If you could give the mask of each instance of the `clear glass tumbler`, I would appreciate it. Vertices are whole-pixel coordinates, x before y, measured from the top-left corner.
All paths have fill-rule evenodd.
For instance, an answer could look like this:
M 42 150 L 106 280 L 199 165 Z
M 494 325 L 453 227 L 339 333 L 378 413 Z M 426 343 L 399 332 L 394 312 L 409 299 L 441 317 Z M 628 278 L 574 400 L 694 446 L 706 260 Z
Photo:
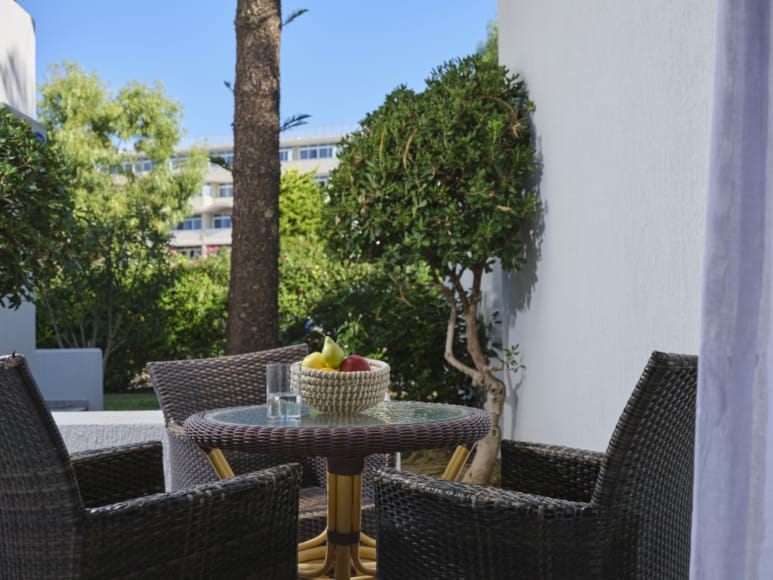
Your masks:
M 301 416 L 301 399 L 299 385 L 292 385 L 290 378 L 290 365 L 286 363 L 271 363 L 266 366 L 266 388 L 268 412 L 268 416 L 273 418 L 296 419 Z

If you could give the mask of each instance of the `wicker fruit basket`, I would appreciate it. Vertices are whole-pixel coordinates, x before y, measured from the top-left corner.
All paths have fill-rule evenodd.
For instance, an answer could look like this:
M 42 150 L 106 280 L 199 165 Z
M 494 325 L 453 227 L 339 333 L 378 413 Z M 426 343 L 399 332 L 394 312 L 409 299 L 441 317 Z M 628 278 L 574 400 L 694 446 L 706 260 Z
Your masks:
M 389 386 L 390 366 L 382 361 L 367 358 L 371 371 L 334 372 L 304 367 L 298 362 L 291 365 L 290 373 L 293 384 L 300 382 L 300 390 L 303 404 L 323 412 L 342 414 L 348 414 L 361 412 L 384 400 Z

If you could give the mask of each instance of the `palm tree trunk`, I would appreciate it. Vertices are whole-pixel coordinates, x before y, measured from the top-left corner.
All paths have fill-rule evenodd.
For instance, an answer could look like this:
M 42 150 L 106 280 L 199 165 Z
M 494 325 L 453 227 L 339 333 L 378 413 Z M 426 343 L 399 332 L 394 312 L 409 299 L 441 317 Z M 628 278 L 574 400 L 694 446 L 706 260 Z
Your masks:
M 233 173 L 234 191 L 231 268 L 227 328 L 227 351 L 231 354 L 260 350 L 277 346 L 279 338 L 278 309 L 279 202 L 280 178 L 279 145 L 279 62 L 281 27 L 281 0 L 238 0 L 235 24 L 237 43 L 237 57 L 235 86 L 234 151 Z

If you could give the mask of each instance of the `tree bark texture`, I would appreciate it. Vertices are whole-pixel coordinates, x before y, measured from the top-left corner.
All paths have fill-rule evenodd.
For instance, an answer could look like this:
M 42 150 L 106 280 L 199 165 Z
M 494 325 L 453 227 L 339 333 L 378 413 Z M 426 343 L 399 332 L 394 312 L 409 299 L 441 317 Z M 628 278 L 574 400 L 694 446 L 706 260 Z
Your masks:
M 255 351 L 277 346 L 279 341 L 278 303 L 279 207 L 280 175 L 279 148 L 279 66 L 281 27 L 281 0 L 238 0 L 235 24 L 237 47 L 235 87 L 234 144 L 233 179 L 234 183 L 234 201 L 232 221 L 232 246 L 227 328 L 227 353 L 234 354 Z
M 479 342 L 478 327 L 478 310 L 481 293 L 481 283 L 483 272 L 483 267 L 472 270 L 473 279 L 469 293 L 464 290 L 461 273 L 453 272 L 449 275 L 450 287 L 441 286 L 441 291 L 450 307 L 450 313 L 447 327 L 445 353 L 446 360 L 454 368 L 471 377 L 474 387 L 482 389 L 486 395 L 483 407 L 491 417 L 492 429 L 477 445 L 475 454 L 471 463 L 463 478 L 464 482 L 480 485 L 489 485 L 499 451 L 501 436 L 500 420 L 503 412 L 506 394 L 506 385 L 494 375 L 484 351 L 484 346 Z M 471 368 L 459 360 L 453 352 L 454 335 L 459 304 L 462 309 L 462 315 L 465 321 L 468 353 L 476 366 Z

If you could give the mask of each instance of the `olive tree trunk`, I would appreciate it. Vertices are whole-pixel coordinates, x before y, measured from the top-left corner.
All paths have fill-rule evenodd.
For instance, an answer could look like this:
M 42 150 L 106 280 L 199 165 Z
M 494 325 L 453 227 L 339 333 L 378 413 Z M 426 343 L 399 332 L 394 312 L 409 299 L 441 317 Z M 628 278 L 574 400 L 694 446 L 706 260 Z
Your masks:
M 236 74 L 234 90 L 235 99 L 233 179 L 234 183 L 234 202 L 232 220 L 232 246 L 227 328 L 227 353 L 234 354 L 260 350 L 277 346 L 279 338 L 278 308 L 279 202 L 280 180 L 279 140 L 279 63 L 281 28 L 281 0 L 238 0 L 235 24 L 237 45 Z
M 472 379 L 473 387 L 484 390 L 485 396 L 483 408 L 491 417 L 492 429 L 485 437 L 478 442 L 472 462 L 463 478 L 464 482 L 480 485 L 489 485 L 496 461 L 501 441 L 501 431 L 500 422 L 504 407 L 506 392 L 505 384 L 493 374 L 495 369 L 491 368 L 478 334 L 478 310 L 482 273 L 482 268 L 473 271 L 473 283 L 468 293 L 461 284 L 461 276 L 451 275 L 451 287 L 443 287 L 442 291 L 451 308 L 447 327 L 445 357 L 449 364 Z M 474 369 L 460 361 L 453 352 L 454 336 L 459 303 L 461 306 L 466 328 L 467 350 L 475 364 Z

